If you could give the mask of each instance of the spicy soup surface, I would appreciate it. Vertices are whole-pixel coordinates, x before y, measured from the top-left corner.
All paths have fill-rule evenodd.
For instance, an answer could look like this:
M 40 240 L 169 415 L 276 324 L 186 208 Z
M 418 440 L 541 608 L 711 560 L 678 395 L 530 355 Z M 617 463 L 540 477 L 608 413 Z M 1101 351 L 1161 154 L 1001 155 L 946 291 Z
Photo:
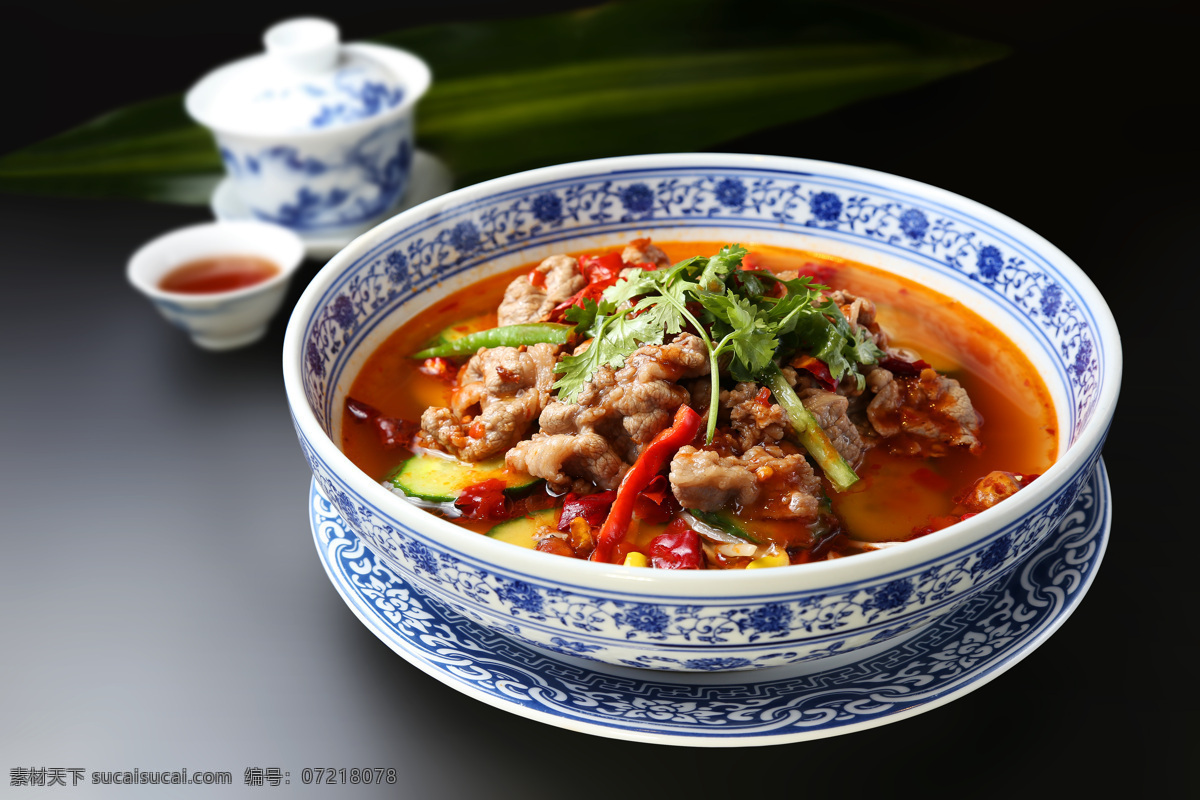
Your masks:
M 769 246 L 746 245 L 756 263 L 773 272 L 800 271 L 835 289 L 847 290 L 875 302 L 878 323 L 889 332 L 891 345 L 915 350 L 932 368 L 960 382 L 984 421 L 979 436 L 984 446 L 979 454 L 957 449 L 937 458 L 890 455 L 884 447 L 871 447 L 857 471 L 860 480 L 847 492 L 826 491 L 845 538 L 862 542 L 904 541 L 956 523 L 956 499 L 992 469 L 1035 477 L 1052 465 L 1058 449 L 1058 432 L 1049 393 L 1028 359 L 994 326 L 958 302 L 907 279 L 859 263 L 824 255 Z M 471 319 L 474 328 L 496 325 L 496 310 L 509 283 L 537 265 L 533 262 L 460 290 L 403 325 L 370 356 L 353 383 L 349 395 L 396 419 L 416 421 L 428 406 L 448 406 L 452 383 L 422 372 L 422 361 L 409 357 L 446 328 Z M 384 446 L 376 432 L 347 410 L 343 419 L 342 448 L 350 460 L 375 480 L 383 480 L 411 453 Z M 791 529 L 798 523 L 763 520 L 751 526 L 758 535 L 787 545 L 793 563 L 804 562 L 803 545 L 815 541 Z M 718 242 L 655 242 L 675 262 L 696 255 L 712 256 L 724 245 Z M 493 523 L 455 518 L 456 523 L 481 533 Z M 647 530 L 630 534 L 642 544 L 662 526 L 643 526 Z M 856 552 L 851 542 L 841 550 Z M 594 254 L 621 249 L 588 250 Z

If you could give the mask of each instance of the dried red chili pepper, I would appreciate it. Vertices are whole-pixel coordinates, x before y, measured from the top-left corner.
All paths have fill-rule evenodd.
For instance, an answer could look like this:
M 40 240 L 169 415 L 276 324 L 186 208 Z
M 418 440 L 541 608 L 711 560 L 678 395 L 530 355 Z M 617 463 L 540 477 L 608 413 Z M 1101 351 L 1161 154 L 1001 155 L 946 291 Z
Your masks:
M 505 484 L 501 479 L 492 478 L 467 487 L 453 503 L 466 518 L 480 520 L 503 520 L 509 517 L 509 502 L 504 493 Z
M 609 563 L 628 530 L 637 498 L 653 479 L 669 462 L 679 448 L 691 442 L 696 435 L 702 421 L 700 415 L 688 406 L 684 405 L 677 410 L 672 425 L 662 431 L 653 439 L 626 474 L 617 491 L 617 496 L 600 532 L 596 548 L 591 556 L 591 560 Z
M 653 524 L 667 523 L 681 508 L 671 492 L 667 478 L 660 474 L 655 477 L 646 488 L 640 493 L 635 501 L 634 515 L 640 519 Z
M 929 517 L 926 526 L 914 527 L 909 537 L 909 540 L 922 537 L 946 528 L 961 521 L 961 517 L 956 515 L 951 514 L 949 515 L 939 515 Z
M 377 436 L 381 444 L 386 448 L 410 447 L 414 437 L 420 429 L 419 424 L 405 420 L 390 417 L 376 416 L 373 422 Z
M 704 564 L 704 554 L 699 536 L 680 519 L 676 519 L 668 528 L 666 532 L 654 538 L 648 548 L 648 554 L 652 567 L 660 569 L 701 569 Z
M 894 376 L 903 377 L 918 377 L 923 369 L 930 369 L 931 365 L 921 359 L 911 362 L 892 356 L 887 356 L 878 362 L 879 366 L 893 373 Z
M 405 420 L 383 416 L 379 410 L 368 404 L 348 397 L 345 402 L 345 407 L 356 422 L 372 424 L 381 446 L 391 449 L 402 447 L 407 448 L 411 446 L 413 439 L 420 429 L 419 424 Z
M 356 399 L 347 397 L 345 403 L 346 409 L 356 421 L 365 422 L 380 416 L 380 412 L 372 406 Z
M 555 536 L 548 536 L 537 543 L 536 548 L 538 551 L 566 557 L 576 557 L 571 545 L 563 539 Z
M 810 278 L 814 284 L 826 286 L 831 286 L 833 282 L 832 279 L 837 275 L 837 269 L 831 266 L 821 265 L 809 262 L 798 270 L 797 278 Z
M 619 277 L 621 271 L 626 267 L 619 253 L 613 252 L 601 256 L 583 255 L 578 260 L 580 270 L 589 284 L 602 281 L 615 280 Z
M 571 492 L 565 497 L 562 510 L 557 529 L 562 532 L 569 532 L 572 519 L 582 516 L 591 527 L 599 527 L 603 524 L 616 497 L 616 491 L 610 490 L 595 494 L 582 496 Z

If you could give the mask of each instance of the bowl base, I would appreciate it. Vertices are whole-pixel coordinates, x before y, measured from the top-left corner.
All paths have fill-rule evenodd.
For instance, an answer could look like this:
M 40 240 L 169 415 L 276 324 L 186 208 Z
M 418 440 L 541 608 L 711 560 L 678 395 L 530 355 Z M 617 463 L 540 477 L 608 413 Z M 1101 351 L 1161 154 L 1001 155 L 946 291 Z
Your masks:
M 253 343 L 263 338 L 267 332 L 269 326 L 265 325 L 261 327 L 245 333 L 231 336 L 214 336 L 192 335 L 192 341 L 201 348 L 212 351 L 221 351 L 239 348 Z

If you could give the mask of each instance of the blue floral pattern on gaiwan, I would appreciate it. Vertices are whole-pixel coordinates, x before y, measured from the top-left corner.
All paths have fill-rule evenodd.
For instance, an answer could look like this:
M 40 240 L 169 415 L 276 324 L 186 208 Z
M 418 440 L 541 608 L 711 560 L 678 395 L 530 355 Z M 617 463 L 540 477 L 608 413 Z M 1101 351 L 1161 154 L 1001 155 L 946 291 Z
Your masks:
M 324 159 L 302 155 L 297 147 L 273 146 L 263 150 L 238 152 L 228 145 L 220 151 L 228 171 L 246 184 L 279 187 L 290 181 L 296 189 L 271 203 L 246 203 L 256 218 L 301 231 L 348 227 L 377 218 L 399 201 L 410 176 L 413 157 L 410 132 L 406 123 L 402 121 L 371 131 Z
M 224 165 L 240 201 L 256 218 L 308 233 L 357 232 L 385 217 L 400 201 L 408 182 L 414 148 L 412 107 L 429 83 L 428 69 L 418 58 L 393 48 L 363 44 L 339 45 L 336 26 L 321 20 L 305 19 L 281 23 L 266 32 L 268 53 L 238 62 L 211 73 L 187 94 L 188 113 L 213 130 Z
M 262 135 L 289 135 L 329 129 L 380 116 L 402 104 L 408 94 L 402 79 L 369 51 L 340 45 L 337 27 L 325 20 L 305 19 L 280 23 L 267 31 L 265 37 L 267 52 L 218 71 L 198 85 L 200 99 L 188 103 L 205 124 L 218 129 L 252 131 Z

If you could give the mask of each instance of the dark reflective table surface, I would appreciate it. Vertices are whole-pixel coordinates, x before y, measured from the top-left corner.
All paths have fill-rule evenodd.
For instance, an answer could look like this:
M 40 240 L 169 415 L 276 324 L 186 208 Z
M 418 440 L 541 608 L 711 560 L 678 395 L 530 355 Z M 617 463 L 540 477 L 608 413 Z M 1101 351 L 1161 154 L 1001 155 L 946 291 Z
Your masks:
M 0 340 L 3 344 L 0 461 L 0 788 L 18 798 L 37 791 L 9 785 L 16 768 L 230 771 L 233 788 L 188 787 L 189 797 L 298 794 L 330 797 L 593 797 L 786 792 L 862 794 L 910 786 L 974 797 L 1046 796 L 1132 786 L 1140 796 L 1177 796 L 1196 787 L 1185 752 L 1194 710 L 1191 663 L 1189 460 L 1195 444 L 1185 379 L 1194 349 L 1189 294 L 1195 291 L 1196 156 L 1185 112 L 1195 15 L 1181 6 L 1131 3 L 1074 17 L 1065 7 L 1025 8 L 987 2 L 971 12 L 915 1 L 894 8 L 1018 46 L 1004 62 L 910 92 L 744 138 L 721 149 L 823 158 L 874 168 L 938 185 L 991 206 L 1038 231 L 1079 263 L 1113 305 L 1126 348 L 1125 385 L 1104 455 L 1113 487 L 1114 523 L 1109 553 L 1089 594 L 1065 626 L 1027 659 L 978 691 L 910 720 L 838 738 L 752 750 L 716 751 L 634 744 L 559 730 L 485 706 L 438 683 L 403 661 L 361 625 L 331 587 L 314 552 L 306 509 L 310 478 L 292 430 L 282 386 L 280 354 L 286 314 L 276 318 L 265 341 L 227 354 L 200 351 L 124 282 L 125 259 L 143 242 L 171 228 L 210 218 L 206 209 L 116 201 L 0 196 Z M 264 6 L 228 35 L 206 21 L 138 92 L 98 78 L 128 79 L 124 55 L 96 68 L 97 82 L 75 114 L 58 109 L 10 121 L 3 148 L 16 147 L 121 103 L 180 87 L 220 58 L 204 58 L 203 34 L 233 55 L 253 49 L 262 26 L 290 12 Z M 59 26 L 47 11 L 24 9 L 22 19 L 71 42 L 80 65 L 104 50 L 88 40 L 89 21 L 162 58 L 152 24 L 88 11 Z M 304 767 L 394 767 L 400 779 L 395 787 L 301 787 Z M 347 39 L 397 25 L 387 7 L 315 9 L 343 21 Z M 289 771 L 288 787 L 245 786 L 246 768 Z M 27 107 L 53 87 L 51 78 L 34 74 L 15 92 Z M 293 283 L 288 308 L 321 265 L 306 262 Z M 132 796 L 137 790 L 88 786 L 63 795 Z M 476 3 L 451 4 L 446 13 L 484 13 Z M 18 61 L 35 51 L 29 43 L 4 57 Z M 446 19 L 425 7 L 417 20 Z

